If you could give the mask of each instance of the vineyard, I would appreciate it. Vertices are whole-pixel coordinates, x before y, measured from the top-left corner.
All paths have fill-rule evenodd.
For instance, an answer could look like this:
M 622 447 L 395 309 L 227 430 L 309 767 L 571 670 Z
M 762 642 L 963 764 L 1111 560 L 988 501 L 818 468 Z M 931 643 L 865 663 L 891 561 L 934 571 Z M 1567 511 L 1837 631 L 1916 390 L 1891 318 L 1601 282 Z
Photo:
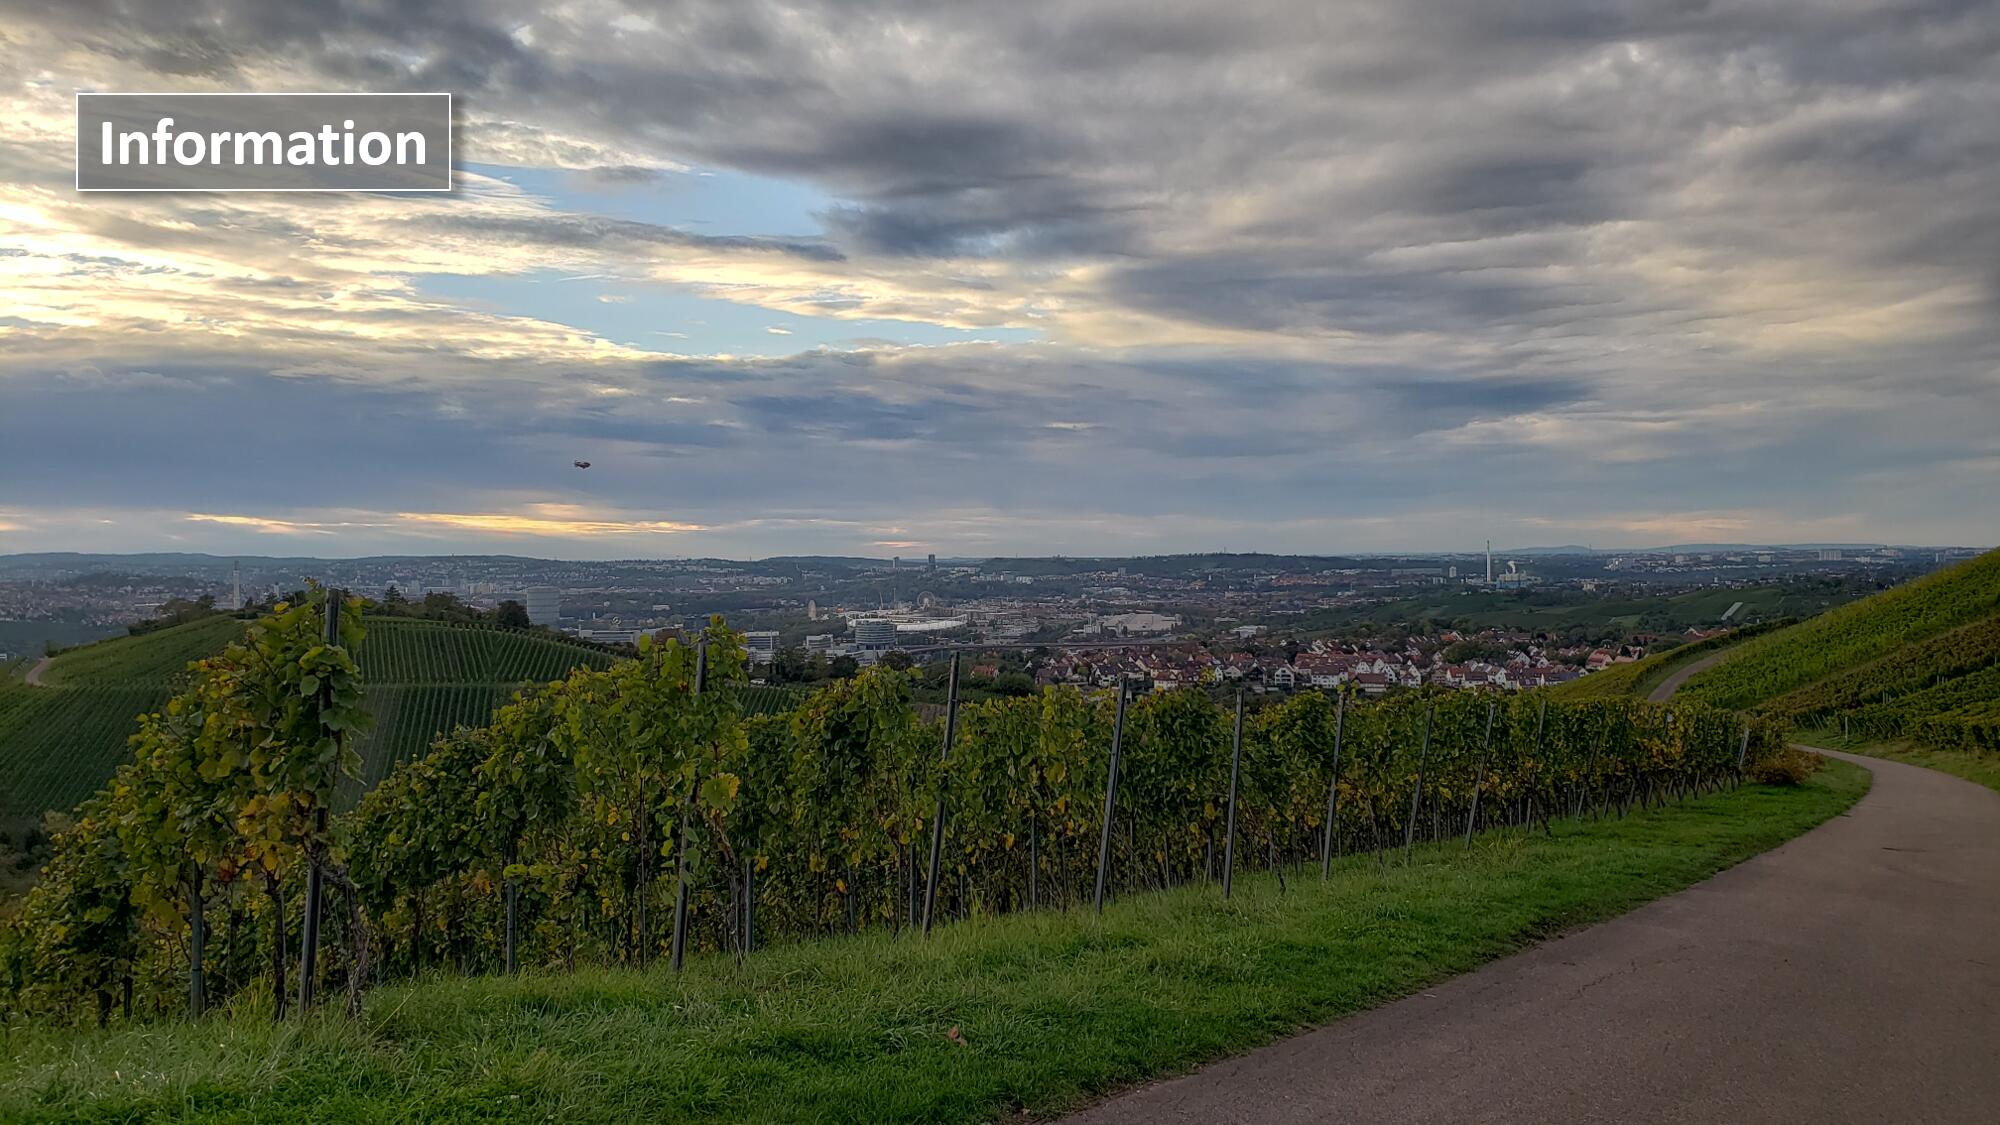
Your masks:
M 162 706 L 170 695 L 166 687 L 116 687 L 36 688 L 11 684 L 0 688 L 0 816 L 37 816 L 44 810 L 68 808 L 90 794 L 129 754 L 125 740 L 136 728 L 135 716 Z
M 324 612 L 318 604 L 286 608 L 222 656 L 203 663 L 185 691 L 143 722 L 133 758 L 84 809 L 1 945 L 17 1009 L 58 1016 L 94 993 L 101 1022 L 127 987 L 143 1015 L 263 986 L 283 1012 L 290 949 L 329 948 L 300 984 L 300 999 L 344 987 L 353 1007 L 367 984 L 444 965 L 468 971 L 680 960 L 701 951 L 747 956 L 763 945 L 866 930 L 929 930 L 934 923 L 1039 909 L 1094 910 L 1131 893 L 1207 885 L 1226 895 L 1235 873 L 1311 879 L 1344 854 L 1402 863 L 1415 847 L 1499 831 L 1552 832 L 1559 822 L 1613 817 L 1727 787 L 1782 755 L 1781 728 L 1701 707 L 1418 692 L 1368 703 L 1313 693 L 1233 711 L 1192 689 L 1132 697 L 1067 689 L 949 708 L 941 724 L 918 716 L 911 674 L 878 668 L 821 689 L 784 714 L 752 715 L 740 639 L 715 623 L 696 647 L 672 642 L 603 668 L 583 664 L 387 772 L 351 812 L 329 819 L 344 772 L 363 775 L 365 654 L 388 635 L 382 666 L 424 676 L 444 659 L 432 636 L 393 637 L 400 622 L 351 619 L 341 630 L 362 661 L 316 641 Z M 221 931 L 228 951 L 203 968 L 203 935 Z M 435 717 L 479 704 L 470 692 Z
M 109 639 L 65 650 L 49 662 L 39 681 L 46 686 L 169 687 L 192 661 L 216 654 L 242 631 L 245 621 L 217 615 L 137 636 Z
M 1603 670 L 1545 689 L 1551 699 L 1571 701 L 1625 697 L 1644 698 L 1678 669 L 1706 655 L 1788 623 L 1781 622 L 1754 625 L 1711 636 L 1625 664 L 1615 664 Z
M 2000 551 L 1991 553 L 1750 642 L 1683 685 L 1681 697 L 1721 706 L 1752 707 L 1762 714 L 1801 726 L 1834 728 L 1848 735 L 1877 740 L 1909 739 L 1936 750 L 2000 750 Z
M 613 658 L 599 650 L 561 641 L 546 634 L 471 625 L 393 618 L 370 618 L 367 623 L 371 640 L 358 656 L 363 676 L 372 684 L 424 685 L 507 684 L 560 679 L 576 666 L 605 667 Z
M 12 676 L 0 681 L 0 817 L 37 817 L 46 810 L 67 810 L 91 795 L 129 755 L 127 739 L 138 730 L 137 715 L 162 707 L 193 661 L 214 656 L 242 634 L 248 622 L 219 615 L 142 635 L 102 641 L 65 651 L 49 662 L 36 686 Z M 521 683 L 559 679 L 575 667 L 605 667 L 614 659 L 603 651 L 538 633 L 399 618 L 370 618 L 370 642 L 359 656 L 376 722 L 356 747 L 362 761 L 356 776 L 343 784 L 340 800 L 347 805 L 400 762 L 426 751 L 437 737 L 459 725 L 482 725 Z M 775 694 L 766 705 L 782 704 Z
M 1681 689 L 1686 698 L 1716 706 L 1741 708 L 1758 705 L 1887 656 L 1902 647 L 2000 614 L 2000 551 L 1995 551 L 1748 642 L 1724 661 L 1694 677 Z

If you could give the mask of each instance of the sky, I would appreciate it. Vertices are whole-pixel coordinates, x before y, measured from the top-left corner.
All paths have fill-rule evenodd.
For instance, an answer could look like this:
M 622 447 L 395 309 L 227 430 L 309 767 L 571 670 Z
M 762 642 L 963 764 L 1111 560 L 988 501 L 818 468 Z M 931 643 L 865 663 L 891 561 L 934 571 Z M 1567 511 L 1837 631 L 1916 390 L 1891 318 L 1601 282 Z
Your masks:
M 173 550 L 316 555 L 488 552 L 567 557 L 1469 550 L 1482 544 L 1636 546 L 1690 541 L 1992 543 L 2000 511 L 2000 8 L 1990 0 L 1466 3 L 1423 0 L 897 2 L 383 0 L 0 0 L 0 552 Z M 448 196 L 75 193 L 73 93 L 88 90 L 448 90 L 456 96 L 456 190 Z

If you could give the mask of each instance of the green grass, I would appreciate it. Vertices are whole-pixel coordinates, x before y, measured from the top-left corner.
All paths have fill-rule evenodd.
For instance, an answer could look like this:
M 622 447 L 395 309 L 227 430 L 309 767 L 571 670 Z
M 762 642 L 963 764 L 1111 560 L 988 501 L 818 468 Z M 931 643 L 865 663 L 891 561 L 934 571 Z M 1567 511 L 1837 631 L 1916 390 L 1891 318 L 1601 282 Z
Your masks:
M 2000 791 L 2000 754 L 1927 748 L 1905 741 L 1885 742 L 1871 740 L 1865 737 L 1843 738 L 1837 728 L 1804 729 L 1795 733 L 1795 740 L 1811 746 L 1842 750 L 1862 755 L 1934 769 Z
M 1413 867 L 1350 857 L 1325 886 L 1310 874 L 1283 893 L 1268 874 L 1242 879 L 1230 904 L 1209 887 L 1138 896 L 1113 904 L 1104 917 L 1043 911 L 947 927 L 927 941 L 872 935 L 762 950 L 741 970 L 719 957 L 696 958 L 684 974 L 598 969 L 563 975 L 440 980 L 376 990 L 360 1025 L 332 1016 L 274 1029 L 256 1009 L 205 1022 L 86 1031 L 12 1031 L 0 1069 L 0 1119 L 83 1121 L 973 1122 L 1053 1113 L 1133 1083 L 1171 1073 L 1406 994 L 1537 940 L 1685 887 L 1820 823 L 1861 797 L 1866 771 L 1838 762 L 1797 789 L 1752 786 L 1621 820 L 1559 825 L 1555 839 L 1513 832 L 1484 836 L 1468 854 L 1453 844 L 1420 849 Z
M 1598 672 L 1545 689 L 1550 698 L 1568 701 L 1617 697 L 1646 698 L 1670 676 L 1684 666 L 1718 651 L 1741 643 L 1767 627 L 1753 627 L 1699 640 L 1625 664 L 1615 664 Z

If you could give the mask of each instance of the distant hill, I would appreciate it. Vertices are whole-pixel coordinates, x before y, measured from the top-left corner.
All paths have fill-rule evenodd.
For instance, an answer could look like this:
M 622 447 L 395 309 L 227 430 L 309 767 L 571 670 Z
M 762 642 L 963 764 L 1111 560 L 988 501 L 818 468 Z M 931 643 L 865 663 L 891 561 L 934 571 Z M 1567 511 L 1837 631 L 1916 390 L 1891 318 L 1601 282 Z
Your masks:
M 32 659 L 0 683 L 0 817 L 35 816 L 48 809 L 67 809 L 95 791 L 124 759 L 139 714 L 162 707 L 189 661 L 216 654 L 240 635 L 247 623 L 231 617 L 213 617 L 146 634 L 98 642 L 63 652 L 40 669 L 37 685 L 25 682 Z M 366 703 L 377 721 L 358 749 L 362 759 L 361 785 L 373 785 L 397 762 L 421 752 L 438 735 L 458 725 L 480 725 L 522 682 L 556 680 L 576 666 L 604 667 L 615 658 L 604 651 L 536 632 L 398 618 L 371 618 L 358 656 L 366 685 Z
M 1811 726 L 1846 721 L 1875 739 L 1907 738 L 1936 748 L 2000 750 L 2000 549 L 1884 592 L 1831 610 L 1788 628 L 1748 641 L 1683 685 L 1679 696 L 1723 707 L 1755 709 Z

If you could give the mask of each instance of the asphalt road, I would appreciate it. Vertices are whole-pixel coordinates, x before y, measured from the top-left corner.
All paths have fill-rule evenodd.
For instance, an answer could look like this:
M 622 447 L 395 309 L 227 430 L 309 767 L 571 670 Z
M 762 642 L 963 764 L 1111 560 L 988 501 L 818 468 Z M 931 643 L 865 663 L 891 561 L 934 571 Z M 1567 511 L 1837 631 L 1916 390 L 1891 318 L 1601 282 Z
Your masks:
M 1611 921 L 1536 947 L 1412 997 L 1176 1079 L 1129 1092 L 1068 1120 L 1078 1125 L 1161 1123 L 1592 1123 L 2000 1123 L 2000 793 L 1919 767 L 1836 754 L 1875 771 L 1875 787 L 1848 814 L 1689 889 Z

